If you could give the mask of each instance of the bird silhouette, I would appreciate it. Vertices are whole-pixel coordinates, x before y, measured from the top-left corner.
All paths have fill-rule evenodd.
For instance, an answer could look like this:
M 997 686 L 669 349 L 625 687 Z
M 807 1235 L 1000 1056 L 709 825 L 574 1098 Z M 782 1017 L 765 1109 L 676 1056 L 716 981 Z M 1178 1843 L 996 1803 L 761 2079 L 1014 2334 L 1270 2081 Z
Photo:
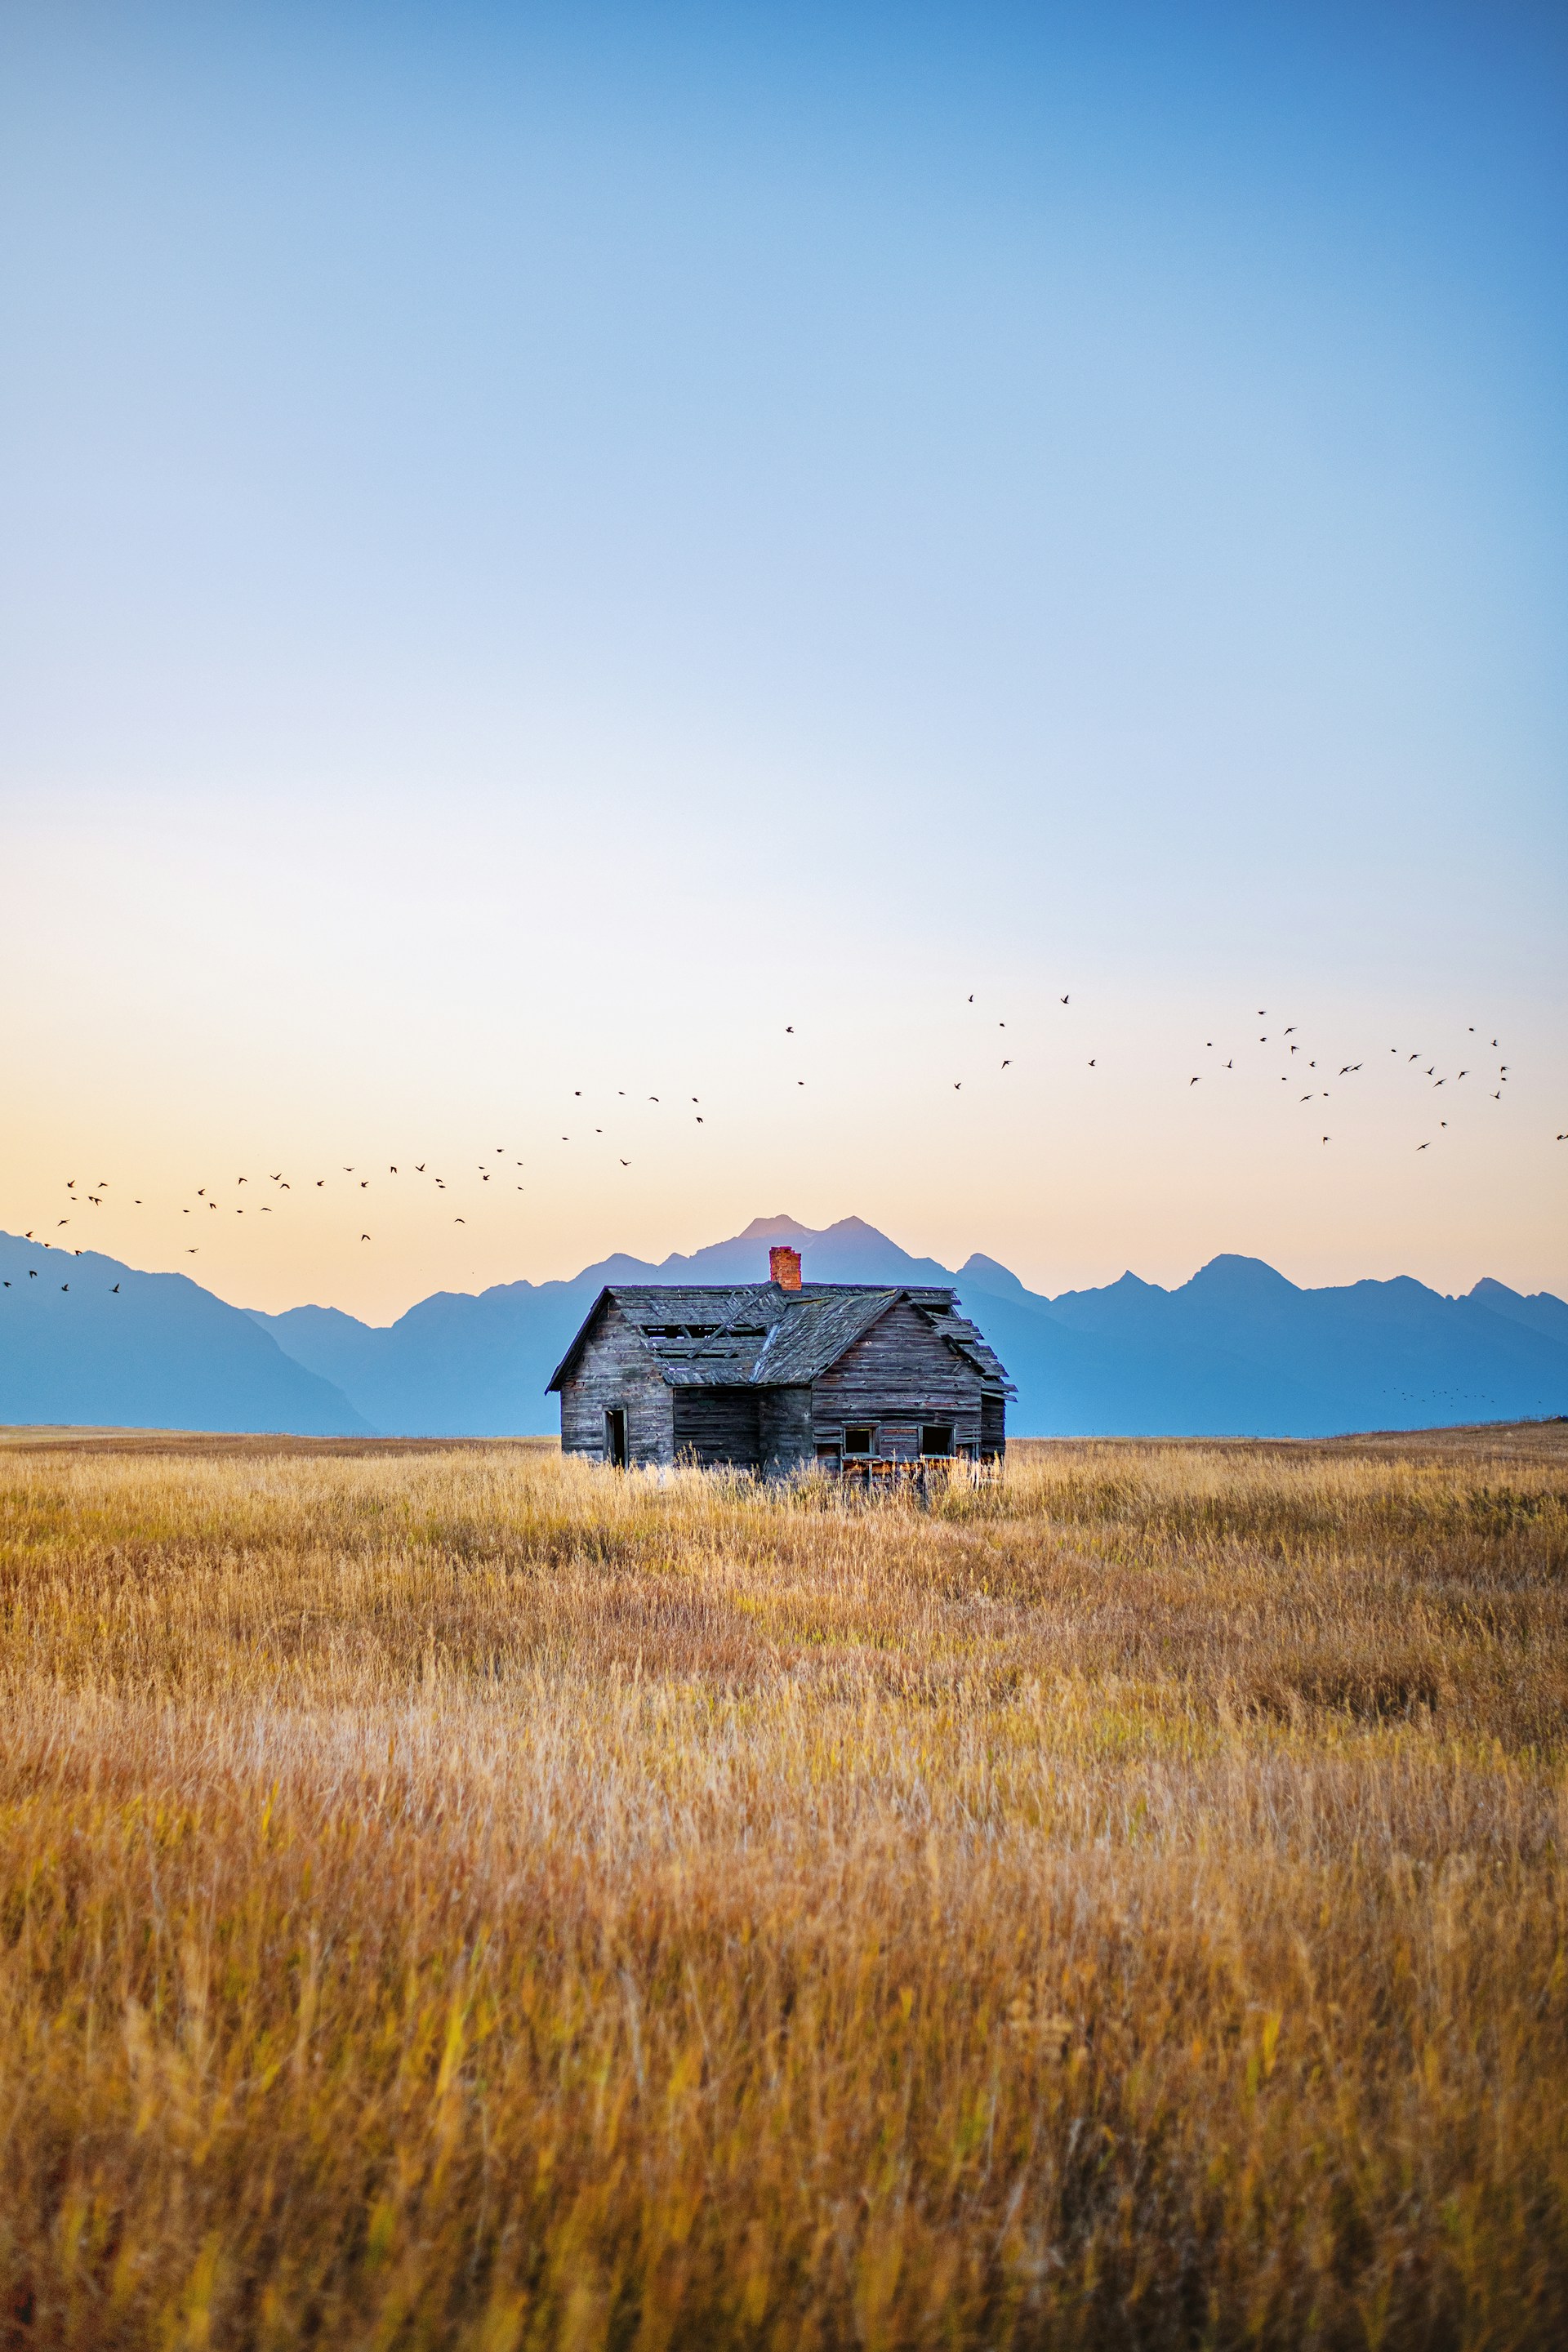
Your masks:
M 623 1168 L 628 1168 L 631 1164 L 623 1159 L 619 1161 Z
M 1088 1064 L 1088 1067 L 1094 1068 L 1097 1065 L 1095 1057 L 1090 1057 Z
M 371 1237 L 367 1233 L 362 1233 L 361 1238 L 362 1242 L 368 1242 Z
M 1005 1059 L 1000 1066 L 1004 1069 L 1010 1066 L 1010 1057 Z
M 1064 995 L 1059 999 L 1059 1003 L 1065 1006 L 1069 1003 L 1070 999 L 1069 995 Z
M 1189 1080 L 1189 1085 L 1194 1085 L 1200 1082 L 1198 1076 L 1194 1076 Z
M 112 1287 L 111 1295 L 119 1294 L 121 1286 L 117 1282 Z

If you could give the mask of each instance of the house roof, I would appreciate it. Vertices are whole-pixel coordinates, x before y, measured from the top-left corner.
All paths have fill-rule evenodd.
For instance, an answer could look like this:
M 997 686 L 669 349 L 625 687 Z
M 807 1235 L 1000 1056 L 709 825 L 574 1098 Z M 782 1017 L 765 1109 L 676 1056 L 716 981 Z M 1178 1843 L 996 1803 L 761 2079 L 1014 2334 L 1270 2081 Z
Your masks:
M 896 1304 L 906 1300 L 978 1371 L 984 1385 L 1012 1392 L 1005 1370 L 976 1328 L 960 1310 L 955 1291 L 942 1287 L 806 1284 L 792 1292 L 771 1282 L 739 1286 L 606 1286 L 599 1294 L 546 1391 L 557 1391 L 568 1377 L 606 1302 L 613 1302 L 635 1330 L 670 1386 L 805 1385 L 824 1372 Z

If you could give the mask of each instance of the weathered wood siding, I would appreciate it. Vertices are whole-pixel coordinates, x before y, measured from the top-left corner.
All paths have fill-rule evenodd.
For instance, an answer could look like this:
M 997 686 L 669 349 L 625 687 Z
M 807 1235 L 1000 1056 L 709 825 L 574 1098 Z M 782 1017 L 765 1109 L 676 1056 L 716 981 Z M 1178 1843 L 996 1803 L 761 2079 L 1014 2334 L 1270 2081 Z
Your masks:
M 922 1423 L 951 1424 L 955 1447 L 978 1446 L 981 1437 L 982 1389 L 978 1371 L 947 1345 L 911 1305 L 900 1302 L 813 1383 L 813 1434 L 816 1443 L 841 1442 L 846 1426 L 870 1424 L 880 1432 L 877 1450 L 900 1459 L 919 1454 Z
M 562 1451 L 605 1459 L 605 1412 L 622 1406 L 627 1412 L 627 1454 L 630 1466 L 671 1465 L 675 1456 L 672 1393 L 641 1340 L 613 1299 L 608 1301 L 571 1375 L 561 1387 Z
M 763 1471 L 766 1476 L 783 1476 L 814 1461 L 812 1391 L 808 1384 L 761 1391 L 760 1431 Z
M 673 1432 L 676 1455 L 705 1468 L 729 1467 L 754 1471 L 761 1467 L 760 1404 L 763 1392 L 750 1387 L 677 1387 L 673 1391 Z

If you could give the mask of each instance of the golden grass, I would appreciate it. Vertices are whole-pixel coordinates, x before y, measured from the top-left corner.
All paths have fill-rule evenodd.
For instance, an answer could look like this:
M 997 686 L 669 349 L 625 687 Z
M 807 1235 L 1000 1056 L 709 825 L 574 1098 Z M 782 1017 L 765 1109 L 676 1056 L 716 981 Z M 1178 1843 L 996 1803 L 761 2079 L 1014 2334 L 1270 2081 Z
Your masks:
M 1061 1445 L 1016 1451 L 999 1486 L 863 1507 L 701 1477 L 617 1478 L 531 1449 L 7 1448 L 0 1458 L 0 2337 L 16 2345 L 412 2347 L 1198 2345 L 1531 2346 L 1568 2339 L 1567 1432 L 1331 1448 Z

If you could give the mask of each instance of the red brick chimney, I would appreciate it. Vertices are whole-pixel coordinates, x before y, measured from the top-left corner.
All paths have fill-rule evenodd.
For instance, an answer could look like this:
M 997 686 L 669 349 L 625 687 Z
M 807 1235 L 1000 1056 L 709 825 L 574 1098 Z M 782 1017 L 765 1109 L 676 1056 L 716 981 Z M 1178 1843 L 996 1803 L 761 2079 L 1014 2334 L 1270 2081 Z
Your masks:
M 770 1280 L 786 1291 L 798 1291 L 802 1288 L 801 1260 L 799 1252 L 790 1245 L 773 1245 L 769 1250 Z

